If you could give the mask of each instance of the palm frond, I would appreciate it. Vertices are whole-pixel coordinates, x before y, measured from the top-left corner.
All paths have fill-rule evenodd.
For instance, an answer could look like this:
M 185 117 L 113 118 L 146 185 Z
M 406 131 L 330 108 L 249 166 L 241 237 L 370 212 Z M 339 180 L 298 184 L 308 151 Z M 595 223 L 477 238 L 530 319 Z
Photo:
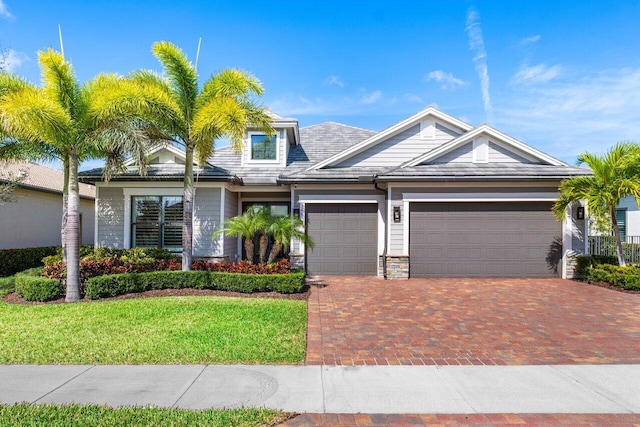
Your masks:
M 248 72 L 236 69 L 224 69 L 217 74 L 210 77 L 205 83 L 201 92 L 198 97 L 198 103 L 205 103 L 213 97 L 231 97 L 240 100 L 251 99 L 252 96 L 260 96 L 265 92 L 259 80 Z
M 21 90 L 27 88 L 31 88 L 36 89 L 33 85 L 27 81 L 19 77 L 7 72 L 0 72 L 0 98 L 10 93 Z
M 46 96 L 43 91 L 28 88 L 10 94 L 2 98 L 0 105 L 0 127 L 15 139 L 21 141 L 27 141 L 31 143 L 44 143 L 56 148 L 60 152 L 64 151 L 71 144 L 76 141 L 76 135 L 73 127 L 73 123 L 66 110 L 60 105 Z
M 173 43 L 166 41 L 155 42 L 152 48 L 152 52 L 161 63 L 163 67 L 172 88 L 175 92 L 178 98 L 177 100 L 188 122 L 191 120 L 192 111 L 195 107 L 196 98 L 198 93 L 198 86 L 197 73 L 194 66 L 186 57 L 182 50 Z
M 38 52 L 38 59 L 41 68 L 43 87 L 48 97 L 58 102 L 63 109 L 68 112 L 71 118 L 75 116 L 74 109 L 76 106 L 76 98 L 79 92 L 79 86 L 72 68 L 71 64 L 66 61 L 61 53 L 55 51 L 49 48 L 47 50 Z

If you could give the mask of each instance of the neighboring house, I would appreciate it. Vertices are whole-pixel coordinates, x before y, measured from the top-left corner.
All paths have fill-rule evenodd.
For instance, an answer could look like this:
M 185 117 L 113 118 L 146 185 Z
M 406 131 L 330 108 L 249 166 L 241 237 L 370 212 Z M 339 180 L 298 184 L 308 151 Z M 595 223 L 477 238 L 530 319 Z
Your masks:
M 205 166 L 197 169 L 194 214 L 194 257 L 236 261 L 241 255 L 241 240 L 223 236 L 209 238 L 224 219 L 237 215 L 253 203 L 267 204 L 275 215 L 299 214 L 316 246 L 310 250 L 293 241 L 290 256 L 292 264 L 306 268 L 309 274 L 379 275 L 391 278 L 414 277 L 536 277 L 573 275 L 570 254 L 585 252 L 585 221 L 577 218 L 577 206 L 567 213 L 565 222 L 558 222 L 550 213 L 561 179 L 591 173 L 587 169 L 572 167 L 487 125 L 473 126 L 430 107 L 380 132 L 330 122 L 299 128 L 296 120 L 273 115 L 276 136 L 269 140 L 259 130 L 248 129 L 242 153 L 236 154 L 229 148 L 218 149 Z M 158 147 L 150 154 L 152 165 L 146 177 L 138 176 L 133 169 L 105 184 L 99 169 L 82 173 L 84 181 L 96 182 L 97 246 L 123 247 L 144 246 L 165 246 L 179 250 L 181 233 L 183 153 L 172 146 Z
M 638 243 L 638 239 L 640 235 L 640 210 L 633 196 L 629 196 L 622 199 L 618 205 L 616 211 L 616 217 L 619 231 L 621 235 L 621 239 L 623 242 L 629 240 L 631 243 L 631 238 L 635 237 L 634 243 Z
M 24 171 L 27 176 L 14 191 L 15 200 L 0 204 L 0 249 L 21 248 L 47 246 L 60 246 L 61 239 L 63 173 L 42 165 L 30 162 L 12 162 L 0 164 L 0 182 L 7 179 L 9 175 L 15 176 Z M 94 224 L 95 186 L 82 183 L 79 185 L 80 197 L 80 218 L 83 244 L 94 244 Z

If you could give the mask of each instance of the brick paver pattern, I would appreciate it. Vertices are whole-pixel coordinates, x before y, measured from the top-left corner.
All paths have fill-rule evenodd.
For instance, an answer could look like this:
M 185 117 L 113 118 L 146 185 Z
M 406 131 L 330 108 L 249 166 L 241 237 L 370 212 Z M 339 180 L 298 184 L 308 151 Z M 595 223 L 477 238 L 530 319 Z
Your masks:
M 524 425 L 549 426 L 609 426 L 614 425 L 618 427 L 627 426 L 640 426 L 640 414 L 303 414 L 285 422 L 280 425 L 289 427 L 320 426 L 345 427 L 350 426 L 405 426 L 409 425 L 426 426 L 438 425 L 447 426 L 520 426 Z
M 308 310 L 307 364 L 344 365 L 510 365 L 571 364 L 640 364 L 640 294 L 623 293 L 579 282 L 557 279 L 431 279 L 385 280 L 373 277 L 320 277 L 308 279 L 311 286 Z

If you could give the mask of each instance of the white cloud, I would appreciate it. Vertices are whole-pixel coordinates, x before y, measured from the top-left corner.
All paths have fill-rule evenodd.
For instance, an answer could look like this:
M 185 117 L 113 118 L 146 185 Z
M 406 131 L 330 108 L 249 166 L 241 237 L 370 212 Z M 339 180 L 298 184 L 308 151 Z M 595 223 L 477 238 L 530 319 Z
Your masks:
M 465 30 L 468 36 L 470 49 L 476 56 L 473 58 L 480 81 L 480 85 L 487 123 L 493 123 L 493 109 L 489 91 L 490 81 L 487 63 L 487 56 L 484 44 L 479 14 L 473 7 L 468 9 Z
M 441 70 L 435 70 L 428 73 L 425 77 L 425 81 L 435 81 L 441 84 L 441 89 L 454 89 L 458 87 L 464 86 L 468 83 L 464 81 L 453 76 L 453 74 L 445 72 Z
M 380 90 L 376 90 L 372 92 L 367 91 L 366 89 L 362 88 L 360 91 L 361 95 L 360 102 L 362 104 L 370 104 L 374 103 L 380 99 L 382 95 L 382 93 Z
M 5 17 L 3 18 L 8 18 L 10 19 L 14 17 L 9 11 L 6 5 L 3 0 L 0 0 L 0 16 Z
M 562 67 L 559 65 L 555 65 L 550 67 L 545 64 L 540 64 L 532 66 L 525 64 L 523 64 L 510 82 L 514 84 L 530 84 L 545 83 L 559 76 L 562 71 Z
M 341 87 L 341 88 L 344 87 L 344 83 L 340 77 L 341 76 L 332 75 L 327 78 L 323 83 L 325 85 L 333 85 Z
M 520 138 L 551 154 L 573 163 L 578 154 L 585 151 L 599 152 L 622 140 L 633 140 L 640 141 L 640 68 L 625 68 L 623 69 L 580 73 L 574 72 L 570 75 L 559 75 L 555 79 L 535 85 L 514 86 L 501 100 L 499 128 Z
M 539 35 L 533 35 L 535 36 L 528 37 L 521 40 L 520 41 L 518 44 L 521 46 L 522 46 L 535 43 L 539 41 L 541 38 L 541 36 Z
M 407 93 L 404 95 L 404 99 L 410 102 L 415 103 L 424 103 L 423 99 L 419 96 L 411 93 Z
M 6 52 L 6 57 L 4 58 L 4 62 L 3 67 L 5 71 L 12 72 L 19 68 L 22 64 L 31 59 L 23 53 L 11 49 Z

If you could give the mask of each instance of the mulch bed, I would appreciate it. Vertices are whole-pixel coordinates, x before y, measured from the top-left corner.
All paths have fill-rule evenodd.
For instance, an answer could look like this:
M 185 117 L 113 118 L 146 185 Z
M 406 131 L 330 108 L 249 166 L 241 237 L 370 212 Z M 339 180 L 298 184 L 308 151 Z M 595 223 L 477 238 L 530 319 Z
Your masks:
M 607 282 L 603 282 L 601 281 L 597 282 L 583 281 L 579 280 L 582 282 L 591 285 L 601 287 L 612 290 L 625 293 L 638 294 L 640 294 L 640 290 L 628 290 L 618 286 L 615 286 Z
M 110 298 L 106 298 L 95 300 L 84 298 L 79 302 L 92 302 L 141 298 L 163 297 L 176 296 L 217 296 L 247 298 L 267 298 L 278 299 L 301 300 L 307 300 L 309 296 L 309 287 L 307 284 L 301 293 L 289 294 L 283 294 L 275 292 L 267 292 L 245 293 L 211 290 L 189 289 L 174 289 L 154 290 L 137 293 L 126 294 Z M 63 297 L 59 299 L 47 302 L 34 302 L 25 300 L 14 292 L 3 297 L 2 301 L 13 304 L 35 305 L 54 304 L 66 303 Z

